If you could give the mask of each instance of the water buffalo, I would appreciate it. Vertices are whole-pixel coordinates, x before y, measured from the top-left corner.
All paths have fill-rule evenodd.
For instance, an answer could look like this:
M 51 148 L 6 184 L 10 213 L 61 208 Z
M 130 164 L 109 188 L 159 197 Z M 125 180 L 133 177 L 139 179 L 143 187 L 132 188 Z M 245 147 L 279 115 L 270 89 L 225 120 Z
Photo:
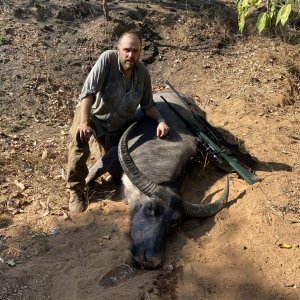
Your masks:
M 156 123 L 145 116 L 137 123 L 132 124 L 123 135 L 119 143 L 118 150 L 119 162 L 111 158 L 115 155 L 117 149 L 112 149 L 107 160 L 109 167 L 105 168 L 102 160 L 101 164 L 101 172 L 113 168 L 117 170 L 120 163 L 124 172 L 122 179 L 125 193 L 132 214 L 131 225 L 131 238 L 132 242 L 131 251 L 133 260 L 139 267 L 149 269 L 159 268 L 164 262 L 163 248 L 169 229 L 180 224 L 183 216 L 200 217 L 209 217 L 214 215 L 222 209 L 228 200 L 229 184 L 227 179 L 225 190 L 219 200 L 210 204 L 193 204 L 186 201 L 179 195 L 180 178 L 188 163 L 197 152 L 197 142 L 182 120 L 161 100 L 160 95 L 167 99 L 177 111 L 187 119 L 193 121 L 192 115 L 185 107 L 175 94 L 171 93 L 154 94 L 155 102 L 171 129 L 167 137 L 163 138 L 156 138 Z M 99 170 L 99 166 L 93 170 Z

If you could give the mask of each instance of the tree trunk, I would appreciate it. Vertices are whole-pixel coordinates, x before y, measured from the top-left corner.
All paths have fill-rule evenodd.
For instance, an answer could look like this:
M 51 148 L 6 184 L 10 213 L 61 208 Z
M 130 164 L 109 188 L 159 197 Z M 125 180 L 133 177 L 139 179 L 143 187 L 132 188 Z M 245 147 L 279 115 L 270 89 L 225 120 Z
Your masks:
M 107 19 L 108 21 L 109 17 L 107 5 L 107 0 L 103 0 L 103 10 L 106 21 Z

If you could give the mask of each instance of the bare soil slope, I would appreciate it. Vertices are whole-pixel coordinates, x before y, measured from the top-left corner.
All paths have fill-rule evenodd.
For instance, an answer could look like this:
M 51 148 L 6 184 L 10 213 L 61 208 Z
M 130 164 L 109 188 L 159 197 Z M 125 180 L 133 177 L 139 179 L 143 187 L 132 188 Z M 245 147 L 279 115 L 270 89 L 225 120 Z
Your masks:
M 242 36 L 237 33 L 235 10 L 230 1 L 109 1 L 110 21 L 104 19 L 100 1 L 26 1 L 0 0 L 0 146 L 0 299 L 299 299 L 300 276 L 299 231 L 300 167 L 299 163 L 300 141 L 300 71 L 299 24 L 293 23 L 284 34 L 273 31 L 260 36 L 249 32 Z M 68 197 L 64 185 L 67 158 L 68 130 L 79 93 L 86 76 L 102 51 L 113 47 L 118 35 L 125 30 L 137 27 L 142 32 L 144 43 L 143 61 L 147 64 L 152 76 L 154 92 L 166 90 L 165 80 L 169 80 L 182 93 L 193 96 L 212 124 L 257 159 L 256 173 L 262 181 L 250 186 L 235 174 L 230 174 L 230 205 L 213 218 L 203 220 L 193 219 L 186 220 L 180 229 L 173 232 L 167 242 L 165 266 L 161 269 L 153 271 L 136 270 L 126 264 L 130 216 L 121 188 L 104 183 L 98 189 L 89 191 L 90 204 L 87 211 L 77 216 L 70 216 L 67 211 Z M 224 175 L 210 165 L 195 162 L 196 168 L 185 180 L 181 191 L 185 198 L 196 203 L 216 200 L 224 185 Z

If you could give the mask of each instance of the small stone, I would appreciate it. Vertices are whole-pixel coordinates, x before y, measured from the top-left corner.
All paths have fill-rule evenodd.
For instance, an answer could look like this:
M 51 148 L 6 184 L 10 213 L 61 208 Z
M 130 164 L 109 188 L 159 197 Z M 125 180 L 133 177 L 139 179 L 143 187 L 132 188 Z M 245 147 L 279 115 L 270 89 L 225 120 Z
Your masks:
M 10 267 L 15 267 L 16 265 L 17 264 L 13 261 L 15 260 L 8 260 L 7 263 Z
M 60 231 L 58 227 L 56 227 L 52 228 L 49 232 L 48 235 L 53 236 L 57 236 L 60 232 Z
M 170 265 L 166 267 L 166 269 L 167 271 L 172 272 L 174 269 L 174 267 L 171 263 Z

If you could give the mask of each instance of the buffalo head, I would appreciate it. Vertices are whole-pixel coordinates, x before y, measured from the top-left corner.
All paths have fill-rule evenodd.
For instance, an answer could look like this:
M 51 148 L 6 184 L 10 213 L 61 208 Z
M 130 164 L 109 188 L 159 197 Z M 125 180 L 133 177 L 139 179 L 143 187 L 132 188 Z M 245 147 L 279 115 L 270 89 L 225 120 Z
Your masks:
M 127 184 L 131 184 L 139 190 L 141 195 L 139 199 L 135 199 L 132 211 L 131 234 L 132 245 L 131 250 L 132 258 L 141 268 L 152 269 L 159 268 L 163 263 L 164 259 L 163 248 L 169 229 L 180 224 L 183 215 L 195 217 L 209 217 L 214 215 L 222 209 L 228 200 L 229 188 L 229 183 L 227 177 L 226 187 L 220 199 L 213 203 L 209 204 L 193 204 L 183 200 L 176 190 L 167 185 L 157 184 L 145 176 L 138 168 L 134 162 L 128 150 L 128 137 L 137 123 L 133 123 L 126 131 L 123 135 L 119 143 L 118 150 L 119 160 L 125 173 L 129 179 Z

